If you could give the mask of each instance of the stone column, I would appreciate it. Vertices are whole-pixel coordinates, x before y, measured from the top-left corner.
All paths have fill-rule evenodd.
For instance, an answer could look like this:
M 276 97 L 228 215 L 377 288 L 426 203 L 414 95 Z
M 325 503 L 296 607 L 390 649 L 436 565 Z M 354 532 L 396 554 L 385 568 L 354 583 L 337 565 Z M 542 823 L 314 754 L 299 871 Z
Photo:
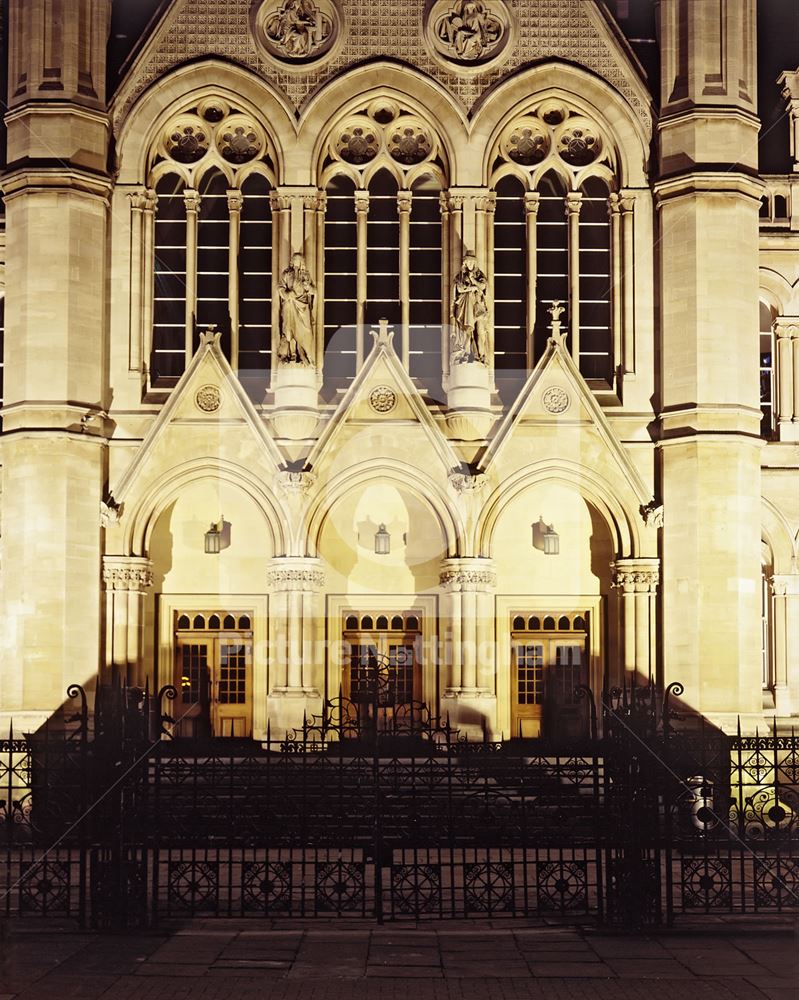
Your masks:
M 613 372 L 615 389 L 620 390 L 619 375 L 623 368 L 623 322 L 622 315 L 623 293 L 623 258 L 620 198 L 618 194 L 610 193 L 608 200 L 608 210 L 610 225 L 610 238 L 612 277 L 611 288 L 611 320 L 613 351 Z
M 270 592 L 270 690 L 266 707 L 272 738 L 280 738 L 293 729 L 302 727 L 304 718 L 321 715 L 322 699 L 319 689 L 322 685 L 324 660 L 318 639 L 318 625 L 321 619 L 320 596 L 324 586 L 324 574 L 320 560 L 308 557 L 278 557 L 271 561 L 268 580 Z
M 540 201 L 540 192 L 527 192 L 524 196 L 524 203 L 526 227 L 527 313 L 526 319 L 527 331 L 527 365 L 530 370 L 534 363 L 534 349 L 533 336 L 535 325 L 537 301 L 537 219 Z
M 777 434 L 780 441 L 799 441 L 799 316 L 780 316 L 774 322 L 775 349 L 775 373 L 774 382 L 776 397 L 774 404 Z
M 799 709 L 799 572 L 781 575 L 774 575 L 770 581 L 773 595 L 774 682 L 775 711 L 778 717 L 788 717 Z
M 186 293 L 185 306 L 185 366 L 188 366 L 193 353 L 194 330 L 196 319 L 197 265 L 198 217 L 200 209 L 201 199 L 198 191 L 188 188 L 183 191 L 186 214 L 186 278 L 185 289 Z
M 448 197 L 446 192 L 440 192 L 439 201 L 441 220 L 442 246 L 441 260 L 442 264 L 442 290 L 441 335 L 442 380 L 445 391 L 448 385 L 450 367 L 449 356 L 451 277 L 451 262 L 450 258 L 451 234 L 451 215 Z
M 623 300 L 622 323 L 622 355 L 620 360 L 625 374 L 632 374 L 635 370 L 635 337 L 634 290 L 635 263 L 634 256 L 634 216 L 635 196 L 632 192 L 622 191 L 619 203 L 621 214 L 622 264 L 621 271 L 621 286 L 619 290 Z
M 243 195 L 240 189 L 228 189 L 227 194 L 227 201 L 229 216 L 228 290 L 228 302 L 231 330 L 231 363 L 234 371 L 238 371 L 239 361 L 239 280 L 238 262 L 240 235 L 240 221 L 243 204 Z
M 367 225 L 369 205 L 369 190 L 355 190 L 357 260 L 356 295 L 356 373 L 360 371 L 364 361 L 365 317 L 367 294 Z
M 397 204 L 399 220 L 399 292 L 401 307 L 401 359 L 404 369 L 409 372 L 409 338 L 410 316 L 410 219 L 412 199 L 412 191 L 400 190 L 397 195 Z
M 447 623 L 449 641 L 444 642 L 446 681 L 441 710 L 442 717 L 449 716 L 450 724 L 471 739 L 481 739 L 485 731 L 491 736 L 496 728 L 496 698 L 493 685 L 487 683 L 488 669 L 493 674 L 495 660 L 487 615 L 493 617 L 493 595 L 496 585 L 496 574 L 491 560 L 471 557 L 443 560 L 440 576 L 440 586 L 442 591 L 440 621 Z
M 128 193 L 131 207 L 130 260 L 130 314 L 128 371 L 141 371 L 143 342 L 142 333 L 143 293 L 144 272 L 146 274 L 144 251 L 144 214 L 147 208 L 148 201 L 146 188 Z
M 147 678 L 154 685 L 154 677 L 147 671 L 143 661 L 144 603 L 146 591 L 153 585 L 152 562 L 146 557 L 105 555 L 103 559 L 102 575 L 105 592 L 105 644 L 104 673 L 106 678 L 115 673 L 123 682 L 143 686 Z
M 658 673 L 655 658 L 657 626 L 657 593 L 659 581 L 659 558 L 622 558 L 611 564 L 613 579 L 612 586 L 618 589 L 621 597 L 621 633 L 618 643 L 622 658 L 623 674 L 619 679 L 629 683 L 640 683 L 657 679 Z
M 565 211 L 568 224 L 569 298 L 569 312 L 571 343 L 571 353 L 575 362 L 579 367 L 580 335 L 579 294 L 579 220 L 583 194 L 579 192 L 569 192 L 566 196 Z
M 785 72 L 779 77 L 777 82 L 783 86 L 781 93 L 786 102 L 790 123 L 790 151 L 793 163 L 792 168 L 793 172 L 799 172 L 799 69 Z

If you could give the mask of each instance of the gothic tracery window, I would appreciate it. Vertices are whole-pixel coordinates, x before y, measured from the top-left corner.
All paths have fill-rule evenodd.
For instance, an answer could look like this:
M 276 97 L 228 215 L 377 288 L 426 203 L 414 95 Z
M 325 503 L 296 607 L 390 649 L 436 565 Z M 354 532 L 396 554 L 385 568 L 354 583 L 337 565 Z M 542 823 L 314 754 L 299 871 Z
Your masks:
M 495 366 L 498 371 L 530 368 L 543 353 L 549 334 L 550 308 L 555 299 L 565 303 L 569 347 L 585 378 L 612 385 L 619 358 L 621 302 L 622 247 L 619 200 L 613 149 L 600 126 L 563 101 L 549 99 L 509 123 L 501 133 L 494 158 L 492 184 L 497 196 L 494 224 L 495 316 Z
M 352 379 L 371 348 L 366 333 L 385 318 L 394 329 L 394 347 L 411 374 L 421 378 L 441 376 L 442 272 L 440 194 L 444 184 L 445 170 L 440 142 L 434 130 L 418 116 L 388 99 L 379 99 L 337 125 L 331 132 L 319 182 L 326 194 L 324 237 L 325 279 L 324 314 L 325 378 L 329 380 Z
M 774 342 L 773 325 L 777 311 L 767 302 L 760 298 L 759 305 L 759 373 L 761 416 L 761 436 L 767 438 L 772 436 L 774 427 Z
M 261 125 L 221 100 L 207 100 L 191 110 L 175 116 L 162 131 L 151 157 L 149 190 L 134 204 L 133 239 L 141 248 L 143 267 L 142 302 L 132 301 L 133 323 L 141 322 L 141 363 L 147 371 L 151 387 L 170 387 L 182 373 L 199 341 L 199 331 L 213 325 L 221 333 L 221 346 L 244 382 L 254 380 L 262 391 L 266 373 L 271 366 L 272 290 L 272 192 L 275 182 L 269 142 Z

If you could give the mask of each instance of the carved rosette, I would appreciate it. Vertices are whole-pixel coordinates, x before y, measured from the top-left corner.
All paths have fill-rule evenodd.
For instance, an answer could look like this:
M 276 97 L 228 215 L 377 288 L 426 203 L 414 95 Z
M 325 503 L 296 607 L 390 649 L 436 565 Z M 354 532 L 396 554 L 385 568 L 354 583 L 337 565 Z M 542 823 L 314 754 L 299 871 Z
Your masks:
M 482 592 L 491 591 L 496 588 L 496 573 L 491 562 L 487 560 L 463 560 L 444 566 L 440 573 L 439 582 L 442 589 L 447 592 L 477 591 Z M 488 565 L 473 565 L 478 562 Z
M 200 387 L 195 394 L 195 405 L 202 411 L 208 413 L 214 412 L 219 409 L 221 402 L 221 394 L 218 386 L 212 384 L 208 384 Z
M 370 407 L 376 412 L 382 414 L 391 412 L 397 406 L 397 396 L 393 389 L 389 386 L 383 385 L 379 385 L 370 392 L 368 399 Z
M 560 386 L 550 386 L 544 392 L 542 396 L 542 402 L 545 409 L 549 412 L 556 415 L 565 412 L 568 408 L 570 404 L 570 397 L 566 390 Z
M 268 585 L 272 591 L 308 591 L 317 592 L 323 589 L 325 580 L 324 573 L 320 561 L 313 559 L 280 559 L 275 561 L 268 571 Z
M 145 557 L 104 556 L 103 560 L 102 577 L 105 590 L 142 592 L 151 587 L 153 583 L 152 561 Z
M 613 581 L 612 586 L 619 589 L 624 593 L 656 593 L 659 582 L 659 560 L 642 560 L 630 559 L 611 563 L 611 569 Z

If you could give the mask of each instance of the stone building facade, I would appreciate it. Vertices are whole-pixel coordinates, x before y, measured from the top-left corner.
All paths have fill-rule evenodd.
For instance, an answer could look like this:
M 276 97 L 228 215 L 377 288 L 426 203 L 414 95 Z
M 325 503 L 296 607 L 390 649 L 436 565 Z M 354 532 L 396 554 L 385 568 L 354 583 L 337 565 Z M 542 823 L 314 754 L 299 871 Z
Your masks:
M 656 44 L 646 72 L 629 36 L 628 5 L 581 0 L 177 0 L 161 5 L 118 77 L 107 79 L 111 0 L 11 0 L 8 33 L 4 392 L 2 450 L 2 643 L 0 717 L 30 731 L 62 703 L 67 685 L 117 673 L 135 684 L 177 684 L 181 732 L 260 738 L 289 731 L 339 693 L 356 698 L 365 653 L 386 657 L 395 705 L 423 702 L 469 734 L 569 736 L 585 725 L 575 685 L 601 690 L 631 680 L 683 683 L 682 702 L 719 725 L 752 727 L 799 714 L 799 201 L 799 72 L 788 67 L 780 81 L 791 123 L 792 172 L 762 175 L 758 161 L 756 0 L 660 0 Z

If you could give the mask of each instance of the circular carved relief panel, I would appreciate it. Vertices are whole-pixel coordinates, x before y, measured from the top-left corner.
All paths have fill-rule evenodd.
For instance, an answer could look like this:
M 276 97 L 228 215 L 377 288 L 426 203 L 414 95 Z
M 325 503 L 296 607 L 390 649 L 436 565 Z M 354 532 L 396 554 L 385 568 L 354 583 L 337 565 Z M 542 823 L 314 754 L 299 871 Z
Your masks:
M 301 67 L 306 64 L 320 59 L 329 53 L 339 38 L 341 25 L 339 14 L 332 0 L 265 0 L 254 11 L 251 23 L 253 33 L 258 44 L 271 57 L 287 65 Z
M 545 409 L 550 413 L 557 414 L 564 412 L 570 406 L 570 398 L 566 390 L 559 386 L 551 386 L 543 392 L 542 401 Z
M 218 386 L 210 384 L 199 387 L 195 395 L 195 402 L 198 408 L 205 412 L 213 412 L 219 409 L 221 402 L 221 394 Z
M 397 403 L 397 399 L 396 394 L 392 388 L 383 384 L 374 388 L 369 395 L 369 404 L 374 411 L 380 413 L 386 413 L 392 411 L 395 407 Z
M 439 61 L 456 66 L 462 71 L 480 72 L 496 64 L 510 53 L 512 38 L 515 32 L 515 23 L 509 4 L 500 0 L 435 0 L 429 6 L 424 25 L 424 34 L 427 45 Z

